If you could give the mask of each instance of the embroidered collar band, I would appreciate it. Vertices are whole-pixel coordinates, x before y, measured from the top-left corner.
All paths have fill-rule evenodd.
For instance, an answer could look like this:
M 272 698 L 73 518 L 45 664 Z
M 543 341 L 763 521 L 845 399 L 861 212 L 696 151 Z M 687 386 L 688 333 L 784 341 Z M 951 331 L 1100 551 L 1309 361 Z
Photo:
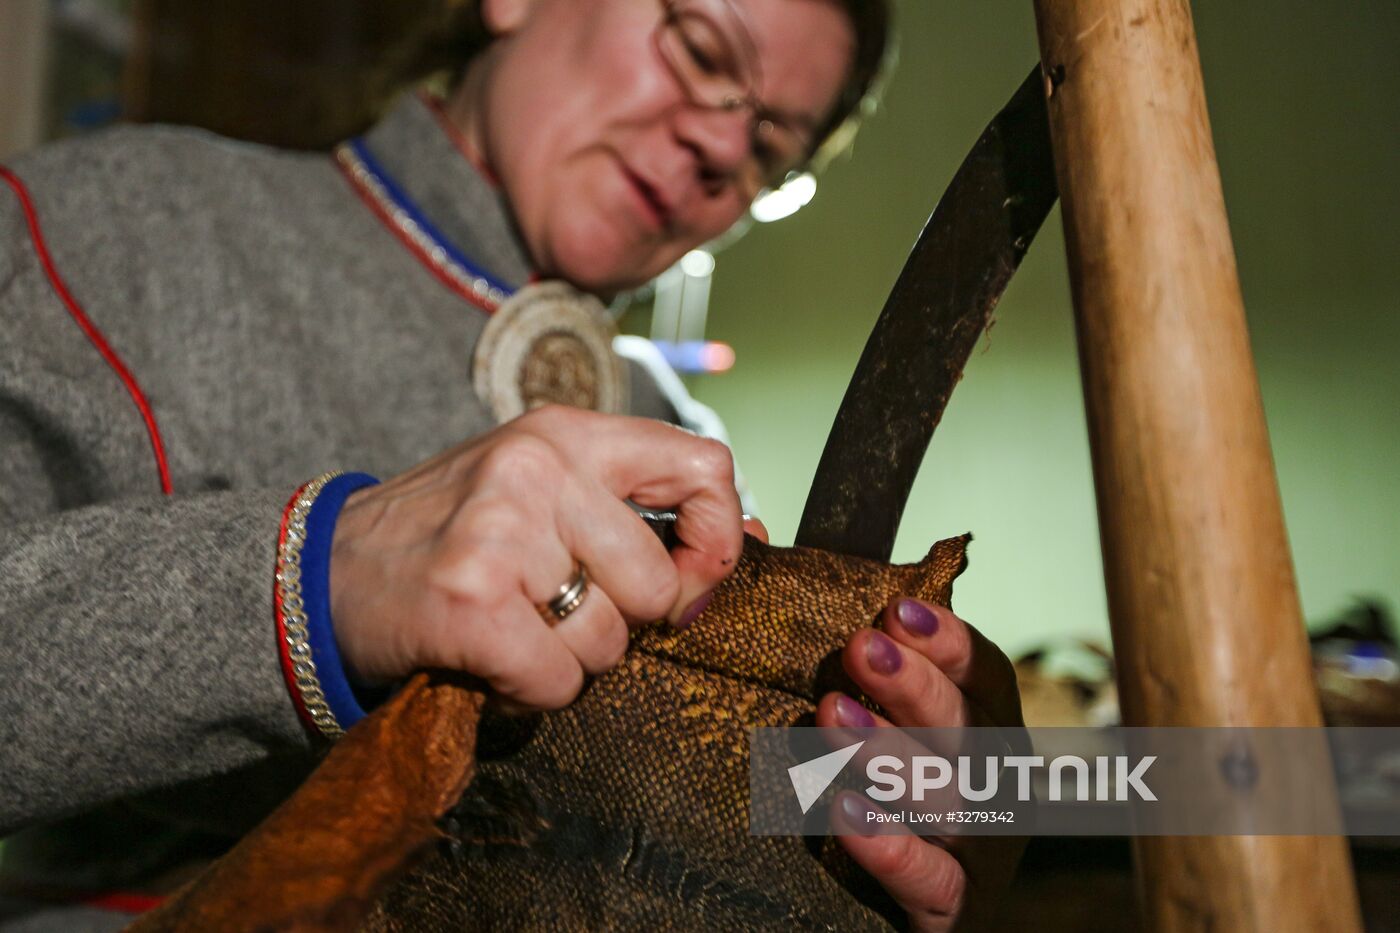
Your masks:
M 362 198 L 401 241 L 451 289 L 489 313 L 532 277 L 528 256 L 517 235 L 504 196 L 458 149 L 429 101 L 415 95 L 407 95 L 367 134 L 336 147 L 336 162 Z

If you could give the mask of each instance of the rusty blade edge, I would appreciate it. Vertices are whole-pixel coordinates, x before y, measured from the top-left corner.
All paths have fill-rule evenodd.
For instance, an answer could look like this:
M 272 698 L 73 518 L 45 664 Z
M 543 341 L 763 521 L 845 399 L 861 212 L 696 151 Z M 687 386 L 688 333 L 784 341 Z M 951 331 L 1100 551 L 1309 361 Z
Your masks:
M 794 543 L 884 561 L 890 558 L 903 509 L 932 435 L 971 352 L 1057 196 L 1042 77 L 1038 65 L 980 136 L 947 188 L 917 241 L 871 333 L 838 412 L 813 481 Z

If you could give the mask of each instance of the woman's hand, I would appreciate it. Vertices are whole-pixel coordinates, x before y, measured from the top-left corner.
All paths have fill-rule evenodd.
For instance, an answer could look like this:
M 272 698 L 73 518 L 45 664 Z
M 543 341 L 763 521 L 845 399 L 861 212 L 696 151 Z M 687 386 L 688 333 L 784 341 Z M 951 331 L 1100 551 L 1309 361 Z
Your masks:
M 732 455 L 726 446 L 656 421 L 549 406 L 526 414 L 382 484 L 355 492 L 341 512 L 333 539 L 330 590 L 336 636 L 350 676 L 363 682 L 389 682 L 423 666 L 463 670 L 484 679 L 499 695 L 522 707 L 558 708 L 572 701 L 586 677 L 616 665 L 628 645 L 628 625 L 663 618 L 685 625 L 697 615 L 710 591 L 734 568 L 742 547 L 741 508 L 735 489 Z M 551 627 L 537 610 L 573 578 L 578 561 L 586 566 L 591 583 L 580 608 Z M 669 552 L 624 500 L 648 507 L 677 507 L 679 545 Z
M 893 601 L 881 614 L 881 631 L 868 627 L 852 636 L 843 652 L 843 666 L 856 684 L 888 713 L 889 719 L 875 716 L 851 698 L 832 692 L 819 703 L 816 722 L 820 727 L 894 726 L 912 728 L 1023 725 L 1013 666 L 993 643 L 947 609 L 904 598 Z M 925 838 L 906 831 L 895 834 L 843 834 L 838 837 L 851 856 L 880 882 L 910 916 L 912 930 L 945 931 L 958 920 L 976 922 L 1008 884 L 1026 840 L 1004 837 Z M 856 812 L 845 820 L 842 805 L 859 808 L 859 796 L 845 791 L 837 797 L 835 819 L 844 819 L 852 832 L 859 826 Z

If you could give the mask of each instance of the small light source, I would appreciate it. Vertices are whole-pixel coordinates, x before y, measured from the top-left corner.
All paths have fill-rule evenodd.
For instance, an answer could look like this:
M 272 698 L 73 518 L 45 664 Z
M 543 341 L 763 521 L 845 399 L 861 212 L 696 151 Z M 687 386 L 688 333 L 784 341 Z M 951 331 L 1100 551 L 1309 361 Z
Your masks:
M 706 344 L 703 357 L 704 371 L 711 373 L 718 373 L 727 371 L 732 368 L 736 360 L 735 350 L 729 345 L 723 342 L 711 341 Z
M 816 189 L 816 178 L 810 173 L 802 173 L 791 177 L 781 186 L 762 195 L 751 205 L 750 212 L 754 219 L 761 223 L 773 222 L 792 215 L 805 206 L 813 199 Z
M 715 266 L 715 259 L 711 254 L 701 249 L 690 250 L 681 260 L 680 264 L 682 271 L 688 276 L 694 278 L 706 278 L 713 273 Z
M 694 340 L 677 342 L 669 341 L 652 341 L 655 347 L 666 361 L 677 373 L 685 375 L 724 373 L 733 367 L 736 357 L 734 349 L 725 342 Z

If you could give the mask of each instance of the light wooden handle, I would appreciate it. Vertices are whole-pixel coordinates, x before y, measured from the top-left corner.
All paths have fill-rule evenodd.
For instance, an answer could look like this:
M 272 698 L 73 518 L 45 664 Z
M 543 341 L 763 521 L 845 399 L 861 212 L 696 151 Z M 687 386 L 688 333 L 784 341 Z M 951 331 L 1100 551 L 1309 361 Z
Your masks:
M 1317 726 L 1321 722 L 1211 135 L 1190 9 L 1186 0 L 1035 0 L 1067 243 L 1101 528 L 1105 572 L 1125 724 L 1142 726 Z M 1150 927 L 1162 931 L 1217 929 L 1237 931 L 1360 930 L 1359 913 L 1345 840 L 1334 837 L 1218 837 L 1140 839 L 1138 858 Z

